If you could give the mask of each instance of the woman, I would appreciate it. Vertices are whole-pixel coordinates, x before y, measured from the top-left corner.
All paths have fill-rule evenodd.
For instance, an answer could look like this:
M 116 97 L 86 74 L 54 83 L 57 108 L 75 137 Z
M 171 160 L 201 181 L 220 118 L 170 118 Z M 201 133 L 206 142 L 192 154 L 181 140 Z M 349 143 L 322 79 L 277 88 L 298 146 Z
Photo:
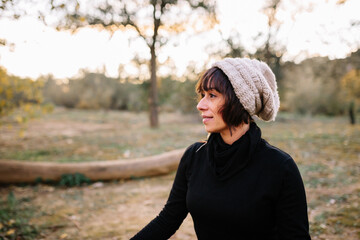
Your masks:
M 208 140 L 204 143 L 195 143 L 186 150 L 180 162 L 171 192 L 167 202 L 160 214 L 131 239 L 157 239 L 167 239 L 173 235 L 189 212 L 192 217 L 196 234 L 198 239 L 242 239 L 246 240 L 253 239 L 265 240 L 274 239 L 310 239 L 308 228 L 307 203 L 303 183 L 297 167 L 290 155 L 271 145 L 261 138 L 261 131 L 252 119 L 254 115 L 265 121 L 274 120 L 279 108 L 279 98 L 274 74 L 265 63 L 255 60 L 237 58 L 233 59 L 227 58 L 214 64 L 199 80 L 196 89 L 200 96 L 197 108 L 201 113 L 206 131 L 210 133 Z

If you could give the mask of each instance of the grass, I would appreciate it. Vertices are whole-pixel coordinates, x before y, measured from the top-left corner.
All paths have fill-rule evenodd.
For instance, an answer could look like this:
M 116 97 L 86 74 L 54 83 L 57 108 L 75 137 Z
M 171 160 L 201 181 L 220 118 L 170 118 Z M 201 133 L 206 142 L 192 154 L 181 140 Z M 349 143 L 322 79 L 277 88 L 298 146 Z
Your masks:
M 343 195 L 325 196 L 320 196 L 321 200 L 324 200 L 318 202 L 317 205 L 319 205 L 324 201 L 329 205 L 334 206 L 326 210 L 315 216 L 314 220 L 311 224 L 311 228 L 313 235 L 317 236 L 326 233 L 334 236 L 338 235 L 339 237 L 344 234 L 346 235 L 349 231 L 353 232 L 356 240 L 360 235 L 360 210 L 359 206 L 360 202 L 359 200 L 360 196 L 360 189 L 356 189 L 353 193 Z
M 0 128 L 0 154 L 2 158 L 35 161 L 73 162 L 132 158 L 146 156 L 185 147 L 196 141 L 204 139 L 206 135 L 198 116 L 175 113 L 163 113 L 160 117 L 161 125 L 159 129 L 148 128 L 148 118 L 146 113 L 90 111 L 56 109 L 53 113 L 38 119 L 32 120 L 21 126 L 16 125 Z M 287 152 L 293 157 L 299 168 L 302 175 L 307 194 L 311 235 L 313 239 L 344 239 L 351 240 L 360 239 L 360 164 L 360 125 L 350 126 L 346 117 L 337 117 L 333 118 L 300 116 L 288 114 L 280 114 L 277 121 L 272 123 L 257 122 L 266 140 Z M 33 186 L 7 186 L 0 189 L 1 205 L 9 204 L 7 198 L 12 191 L 17 196 L 15 205 L 19 214 L 23 212 L 25 216 L 13 215 L 2 222 L 3 226 L 11 219 L 20 218 L 24 220 L 24 225 L 39 231 L 43 239 L 127 239 L 159 213 L 166 201 L 174 177 L 174 173 L 156 178 L 135 178 L 130 181 L 111 182 L 105 183 L 99 187 L 93 184 L 85 185 L 87 176 L 65 176 L 63 186 L 76 186 L 71 188 L 40 184 Z M 191 219 L 189 216 L 172 239 L 194 239 L 195 237 Z M 1 233 L 10 230 L 11 226 L 6 226 Z
M 0 239 L 8 240 L 17 239 L 36 239 L 39 233 L 38 228 L 31 224 L 29 224 L 29 219 L 33 216 L 34 208 L 28 204 L 32 199 L 27 198 L 23 198 L 17 199 L 12 191 L 10 192 L 5 200 L 1 199 L 0 202 Z
M 52 113 L 42 118 L 34 120 L 22 126 L 18 125 L 0 127 L 0 155 L 5 159 L 37 161 L 56 162 L 76 162 L 133 158 L 148 156 L 180 148 L 185 148 L 196 139 L 200 140 L 206 138 L 206 134 L 196 116 L 180 114 L 163 114 L 160 119 L 161 125 L 158 129 L 151 129 L 148 125 L 148 117 L 146 113 L 135 113 L 110 111 L 106 112 L 87 110 L 72 110 L 57 109 Z

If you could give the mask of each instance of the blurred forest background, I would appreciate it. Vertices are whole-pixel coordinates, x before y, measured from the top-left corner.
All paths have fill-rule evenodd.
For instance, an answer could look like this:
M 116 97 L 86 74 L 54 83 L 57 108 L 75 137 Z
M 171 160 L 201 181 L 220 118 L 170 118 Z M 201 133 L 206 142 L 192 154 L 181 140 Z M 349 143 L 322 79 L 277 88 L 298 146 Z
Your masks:
M 67 1 L 55 0 L 45 1 L 1 0 L 0 5 L 0 18 L 19 21 L 31 15 L 60 32 L 70 32 L 75 35 L 88 28 L 109 32 L 111 36 L 130 33 L 129 46 L 135 53 L 127 64 L 119 64 L 117 77 L 109 75 L 105 67 L 96 71 L 85 68 L 71 77 L 58 77 L 52 74 L 43 74 L 37 77 L 23 77 L 10 72 L 3 64 L 5 59 L 0 54 L 0 160 L 9 160 L 71 163 L 144 157 L 186 147 L 195 141 L 202 140 L 207 137 L 196 109 L 195 84 L 199 77 L 214 61 L 228 57 L 245 57 L 256 58 L 269 64 L 276 75 L 281 102 L 280 112 L 275 123 L 259 123 L 265 139 L 293 156 L 302 174 L 307 193 L 311 234 L 313 239 L 360 239 L 360 123 L 360 40 L 359 36 L 360 18 L 350 20 L 338 31 L 331 30 L 334 22 L 321 26 L 317 41 L 326 46 L 331 45 L 330 38 L 336 39 L 349 49 L 342 58 L 302 53 L 291 57 L 286 43 L 284 14 L 288 14 L 295 23 L 297 14 L 314 12 L 317 4 L 333 4 L 337 10 L 354 0 L 322 0 L 316 1 L 272 0 L 264 1 L 259 11 L 265 19 L 265 28 L 257 28 L 248 23 L 256 33 L 251 39 L 251 47 L 243 41 L 246 31 L 240 33 L 233 28 L 228 34 L 220 28 L 219 2 L 208 0 L 171 0 Z M 47 182 L 40 179 L 33 185 L 0 185 L 0 239 L 128 239 L 155 216 L 165 204 L 175 173 L 164 176 L 151 178 L 131 178 L 132 181 L 92 182 L 84 175 L 64 175 L 59 182 Z M 196 36 L 215 30 L 217 38 L 212 41 L 205 41 L 205 61 L 190 60 L 182 73 L 178 75 L 178 67 L 169 50 Z M 189 215 L 181 227 L 171 239 L 196 239 L 190 215 Z M 16 49 L 16 45 L 0 34 L 0 49 Z M 184 57 L 192 54 L 190 47 L 183 50 Z M 313 45 L 312 40 L 304 44 Z M 163 57 L 166 51 L 170 56 Z M 36 53 L 32 58 L 36 61 Z
M 65 80 L 58 80 L 51 76 L 46 76 L 35 79 L 21 78 L 7 74 L 6 69 L 0 68 L 0 92 L 1 96 L 0 105 L 0 115 L 5 116 L 11 114 L 13 110 L 20 107 L 31 113 L 31 108 L 35 108 L 39 105 L 44 105 L 49 108 L 49 104 L 68 108 L 89 109 L 123 110 L 137 112 L 149 110 L 148 100 L 149 96 L 149 81 L 140 81 L 136 78 L 111 78 L 102 73 L 88 72 L 84 70 L 81 77 L 71 78 Z M 330 60 L 326 57 L 316 57 L 305 60 L 298 64 L 291 62 L 281 63 L 276 71 L 281 71 L 281 76 L 277 75 L 278 85 L 281 97 L 281 107 L 280 111 L 304 114 L 333 116 L 350 114 L 351 123 L 355 123 L 355 114 L 359 112 L 360 88 L 360 49 L 344 59 Z M 176 76 L 171 75 L 158 77 L 158 106 L 161 112 L 177 112 L 192 113 L 196 112 L 196 100 L 195 85 L 199 75 L 190 72 L 180 79 Z M 13 116 L 20 122 L 25 120 L 20 116 Z M 233 56 L 231 53 L 225 56 Z
M 287 51 L 280 34 L 283 21 L 279 19 L 279 12 L 284 11 L 283 2 L 278 0 L 267 1 L 261 9 L 268 22 L 267 31 L 261 32 L 254 38 L 254 42 L 258 42 L 256 49 L 247 50 L 241 42 L 240 35 L 245 33 L 233 33 L 227 36 L 222 35 L 222 42 L 213 44 L 209 43 L 208 49 L 209 61 L 201 63 L 190 62 L 185 72 L 180 77 L 176 74 L 174 62 L 170 59 L 160 63 L 157 58 L 157 52 L 172 39 L 182 32 L 190 31 L 207 32 L 217 24 L 215 1 L 190 1 L 185 5 L 186 1 L 164 1 L 128 4 L 125 0 L 117 4 L 107 3 L 93 6 L 95 11 L 90 13 L 77 0 L 66 3 L 59 1 L 49 1 L 47 12 L 42 9 L 37 10 L 38 17 L 45 22 L 48 16 L 56 17 L 55 26 L 60 30 L 70 30 L 75 32 L 83 27 L 95 27 L 111 32 L 135 29 L 138 38 L 144 41 L 150 53 L 150 60 L 136 55 L 128 65 L 120 65 L 118 77 L 108 77 L 106 70 L 94 72 L 84 69 L 75 77 L 59 79 L 51 75 L 41 76 L 36 79 L 22 78 L 9 74 L 3 66 L 0 70 L 0 116 L 7 116 L 15 109 L 22 107 L 31 113 L 31 108 L 45 104 L 49 110 L 49 104 L 68 108 L 122 110 L 133 111 L 149 111 L 151 127 L 158 127 L 158 111 L 180 111 L 185 113 L 196 112 L 195 106 L 196 96 L 193 90 L 199 75 L 215 60 L 227 57 L 245 57 L 256 58 L 269 64 L 277 78 L 281 101 L 281 111 L 312 115 L 316 114 L 333 116 L 347 114 L 350 118 L 351 123 L 355 123 L 355 115 L 359 110 L 360 88 L 360 51 L 356 50 L 360 45 L 355 33 L 352 39 L 341 36 L 353 52 L 349 52 L 347 58 L 330 60 L 326 57 L 310 57 L 298 63 L 283 60 Z M 20 0 L 5 0 L 0 4 L 0 16 L 18 19 L 27 15 L 25 7 Z M 353 32 L 360 27 L 360 20 L 353 20 L 344 27 L 344 36 Z M 135 74 L 129 74 L 126 70 L 130 65 L 137 70 Z M 1 44 L 5 47 L 11 47 L 11 43 L 2 38 Z M 138 8 L 145 12 L 150 10 L 149 15 L 140 16 Z M 340 8 L 347 1 L 338 1 L 337 4 Z M 187 20 L 192 16 L 202 16 L 195 20 Z M 159 67 L 168 69 L 159 74 Z M 23 121 L 22 116 L 16 116 L 17 121 Z M 193 26 L 197 21 L 201 22 L 200 26 Z M 172 13 L 173 9 L 178 10 L 177 14 Z M 151 5 L 154 10 L 151 15 Z M 324 45 L 328 44 L 324 38 Z

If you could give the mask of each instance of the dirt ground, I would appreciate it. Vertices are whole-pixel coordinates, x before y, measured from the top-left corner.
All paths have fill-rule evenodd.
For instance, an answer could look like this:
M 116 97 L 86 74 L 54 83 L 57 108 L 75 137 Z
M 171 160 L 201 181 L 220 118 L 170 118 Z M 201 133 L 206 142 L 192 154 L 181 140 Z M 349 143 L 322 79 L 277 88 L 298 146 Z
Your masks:
M 14 186 L 0 189 L 0 195 L 5 197 L 11 190 L 19 198 L 30 198 L 32 206 L 36 208 L 36 212 L 31 221 L 31 223 L 42 227 L 40 239 L 128 239 L 132 236 L 150 221 L 162 208 L 165 203 L 170 190 L 174 174 L 168 175 L 159 177 L 128 181 L 109 183 L 95 183 L 89 186 L 82 187 L 68 188 L 68 189 L 44 185 L 21 187 Z M 171 239 L 195 239 L 192 222 L 189 215 L 179 230 Z
M 6 196 L 11 190 L 19 198 L 30 198 L 30 203 L 35 209 L 35 213 L 30 223 L 41 227 L 41 233 L 37 239 L 98 239 L 125 240 L 131 237 L 159 213 L 167 199 L 175 173 L 163 176 L 136 180 L 107 183 L 94 183 L 89 186 L 70 188 L 62 188 L 44 185 L 20 187 L 14 186 L 0 189 L 0 196 Z M 351 186 L 346 188 L 335 188 L 330 190 L 322 188 L 307 190 L 308 202 L 313 202 L 320 196 L 331 196 L 341 193 L 350 195 L 359 190 L 358 186 Z M 322 239 L 332 240 L 339 239 L 354 240 L 359 239 L 358 229 L 352 228 L 342 232 L 340 236 L 331 231 L 317 234 L 312 239 Z M 191 216 L 189 215 L 176 233 L 169 239 L 178 240 L 196 239 Z M 326 204 L 309 210 L 309 218 L 312 223 L 322 212 L 333 209 L 338 203 L 334 201 L 326 201 Z M 324 223 L 319 225 L 320 228 L 333 228 Z M 350 198 L 346 201 L 358 201 L 358 199 Z
M 110 160 L 141 157 L 155 155 L 167 151 L 184 148 L 191 144 L 195 140 L 204 139 L 206 134 L 197 115 L 189 115 L 177 113 L 165 113 L 160 116 L 160 128 L 156 129 L 149 128 L 147 113 L 143 112 L 138 113 L 111 111 L 79 110 L 68 110 L 61 108 L 57 108 L 53 113 L 30 121 L 24 124 L 11 124 L 0 126 L 0 159 L 53 162 L 84 162 L 102 160 Z
M 276 123 L 258 123 L 263 131 L 263 137 L 276 146 L 290 153 L 298 165 L 304 180 L 307 196 L 312 239 L 331 240 L 339 239 L 354 240 L 360 239 L 360 126 L 349 126 L 345 118 L 304 118 L 300 119 L 281 116 Z M 28 199 L 22 203 L 34 209 L 30 222 L 41 230 L 38 239 L 128 239 L 144 226 L 159 213 L 167 199 L 175 173 L 170 174 L 158 177 L 108 182 L 98 182 L 85 186 L 69 188 L 41 184 L 24 186 L 14 185 L 0 187 L 0 199 L 5 199 L 12 191 L 17 199 Z M 98 151 L 107 152 L 106 148 L 96 148 L 100 143 L 94 139 L 104 140 L 106 135 L 115 141 L 107 143 L 106 147 L 123 144 L 123 139 L 147 139 L 136 143 L 147 149 L 159 148 L 157 151 L 185 145 L 204 136 L 202 126 L 191 117 L 185 118 L 177 114 L 169 114 L 163 121 L 163 126 L 155 132 L 145 127 L 147 121 L 136 121 L 141 117 L 145 119 L 146 115 L 126 113 L 120 117 L 114 113 L 109 113 L 107 120 L 97 115 L 91 118 L 87 113 L 74 113 L 65 115 L 58 114 L 29 123 L 22 137 L 17 137 L 20 128 L 0 128 L 0 153 L 16 156 L 7 153 L 7 149 L 18 151 L 43 149 L 55 146 L 76 145 L 68 154 L 72 154 L 82 148 L 85 153 L 90 151 L 93 156 Z M 176 233 L 171 239 L 196 239 L 190 214 Z M 130 144 L 110 156 L 122 156 L 130 148 L 130 157 L 135 156 Z M 149 150 L 143 150 L 139 155 L 154 154 Z M 121 119 L 123 126 L 116 125 Z M 157 135 L 152 142 L 148 140 Z M 84 139 L 89 141 L 82 145 Z

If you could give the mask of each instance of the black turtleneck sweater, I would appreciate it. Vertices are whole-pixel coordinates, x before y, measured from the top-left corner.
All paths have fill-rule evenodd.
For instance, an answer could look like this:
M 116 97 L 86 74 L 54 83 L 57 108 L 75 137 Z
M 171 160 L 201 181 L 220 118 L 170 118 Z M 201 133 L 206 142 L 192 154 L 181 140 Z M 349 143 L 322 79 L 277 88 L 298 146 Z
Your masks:
M 306 197 L 303 183 L 296 164 L 288 154 L 268 144 L 261 136 L 261 132 L 255 123 L 252 123 L 248 132 L 231 145 L 225 144 L 219 134 L 211 134 L 206 143 L 195 143 L 186 150 L 180 162 L 170 195 L 166 204 L 158 216 L 131 239 L 136 240 L 156 240 L 167 239 L 175 233 L 189 212 L 192 216 L 197 237 L 201 240 L 212 239 L 224 240 L 241 239 L 248 240 L 252 239 L 265 240 L 309 240 Z

